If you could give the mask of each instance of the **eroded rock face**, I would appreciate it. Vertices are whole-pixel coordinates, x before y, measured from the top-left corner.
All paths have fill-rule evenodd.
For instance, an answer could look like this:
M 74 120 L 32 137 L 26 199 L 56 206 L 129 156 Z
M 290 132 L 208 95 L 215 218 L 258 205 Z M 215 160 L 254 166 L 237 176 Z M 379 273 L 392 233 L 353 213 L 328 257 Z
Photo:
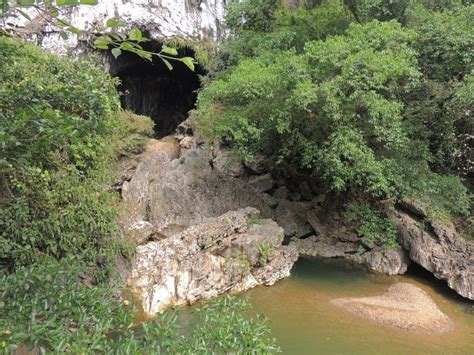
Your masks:
M 413 285 L 402 283 L 393 284 L 383 295 L 373 297 L 351 298 L 345 298 L 335 299 L 330 302 L 348 311 L 382 324 L 420 333 L 441 333 L 449 331 L 452 327 L 452 322 L 437 306 L 433 300 L 421 289 Z
M 257 208 L 261 212 L 262 218 L 273 218 L 273 212 L 264 195 L 255 193 L 252 189 L 248 188 L 245 180 L 233 178 L 212 166 L 212 155 L 209 150 L 198 148 L 184 151 L 180 158 L 171 160 L 168 155 L 158 152 L 140 163 L 132 179 L 124 184 L 122 190 L 123 201 L 134 201 L 141 207 L 136 219 L 150 222 L 163 235 L 170 236 L 191 226 L 203 222 L 206 218 L 219 216 L 227 212 L 249 206 Z
M 363 248 L 358 241 L 352 241 L 347 238 L 337 238 L 324 235 L 314 236 L 303 239 L 293 238 L 290 244 L 296 247 L 301 257 L 308 258 L 322 257 L 333 258 L 343 258 L 368 267 L 371 271 L 378 272 L 390 275 L 403 274 L 405 273 L 410 262 L 406 252 L 400 248 L 396 249 L 387 249 L 380 247 L 376 247 L 370 250 Z
M 282 246 L 283 230 L 272 220 L 262 220 L 257 224 L 251 224 L 259 215 L 258 210 L 251 208 L 246 208 L 236 211 L 228 212 L 219 217 L 206 220 L 164 240 L 153 242 L 138 247 L 129 282 L 130 287 L 139 295 L 146 313 L 153 315 L 175 305 L 191 304 L 198 301 L 210 298 L 229 291 L 242 291 L 258 285 L 271 285 L 280 279 L 289 276 L 291 268 L 298 257 L 296 249 L 290 246 Z
M 410 259 L 420 265 L 438 278 L 446 281 L 449 286 L 461 295 L 472 300 L 474 299 L 474 244 L 466 241 L 456 234 L 454 230 L 445 226 L 434 223 L 431 228 L 422 229 L 416 219 L 408 214 L 399 211 L 392 217 L 398 226 L 398 241 L 409 253 Z
M 85 30 L 94 30 L 95 26 L 105 27 L 106 19 L 119 18 L 125 21 L 129 28 L 137 27 L 148 32 L 151 38 L 164 38 L 177 37 L 202 41 L 216 42 L 225 34 L 224 19 L 225 0 L 208 0 L 204 1 L 192 0 L 104 0 L 93 6 L 83 6 L 61 9 L 61 17 L 73 26 Z M 53 32 L 47 28 L 43 28 L 44 34 L 40 39 L 42 46 L 58 53 L 64 53 L 69 49 L 78 47 L 80 44 L 77 36 L 70 36 L 68 40 L 63 40 L 58 32 Z M 26 25 L 30 26 L 34 25 L 37 31 L 44 26 L 40 18 L 35 11 L 31 9 L 30 14 L 34 20 L 30 23 L 21 17 L 17 19 L 9 19 L 8 23 L 12 23 L 16 26 Z

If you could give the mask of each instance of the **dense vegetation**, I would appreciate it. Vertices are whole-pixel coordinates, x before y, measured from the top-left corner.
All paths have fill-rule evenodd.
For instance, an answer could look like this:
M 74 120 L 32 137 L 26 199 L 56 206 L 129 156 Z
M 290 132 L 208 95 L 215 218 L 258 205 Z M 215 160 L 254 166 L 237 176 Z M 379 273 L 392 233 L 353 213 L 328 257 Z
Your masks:
M 327 191 L 374 204 L 378 200 L 416 197 L 427 205 L 431 218 L 441 218 L 447 221 L 453 216 L 466 216 L 470 214 L 471 198 L 461 179 L 473 173 L 472 148 L 473 127 L 474 23 L 474 6 L 468 1 L 446 1 L 443 7 L 429 1 L 300 1 L 300 6 L 291 9 L 274 0 L 251 0 L 240 4 L 232 3 L 226 21 L 232 33 L 221 49 L 209 77 L 213 79 L 199 95 L 197 124 L 200 134 L 207 138 L 233 147 L 246 159 L 251 160 L 258 154 L 278 157 L 278 161 L 320 178 Z M 386 233 L 387 242 L 393 238 L 393 233 Z
M 348 220 L 356 221 L 364 243 L 370 244 L 380 238 L 387 247 L 396 246 L 395 225 L 377 209 L 377 201 L 414 197 L 427 206 L 430 218 L 445 220 L 471 214 L 471 196 L 462 179 L 473 176 L 472 156 L 474 101 L 474 4 L 469 0 L 311 0 L 301 1 L 249 0 L 243 3 L 231 2 L 226 20 L 231 34 L 208 64 L 210 71 L 198 101 L 197 123 L 198 133 L 212 141 L 233 147 L 244 159 L 251 160 L 258 155 L 277 157 L 278 162 L 319 178 L 328 193 L 346 196 Z M 84 57 L 73 61 L 56 57 L 36 48 L 0 34 L 0 351 L 23 347 L 43 352 L 147 353 L 152 352 L 205 353 L 270 352 L 278 350 L 262 319 L 250 320 L 242 316 L 247 303 L 227 297 L 197 310 L 182 324 L 179 311 L 168 313 L 155 322 L 135 325 L 136 308 L 119 299 L 120 290 L 111 283 L 115 259 L 129 257 L 131 250 L 117 232 L 115 207 L 118 197 L 109 190 L 117 157 L 141 153 L 154 127 L 149 119 L 120 111 L 116 81 L 103 72 L 96 57 Z M 268 246 L 260 246 L 261 264 L 267 263 Z
M 0 36 L 0 318 L 0 351 L 33 349 L 38 352 L 105 353 L 202 353 L 212 349 L 217 352 L 244 352 L 250 349 L 269 352 L 277 349 L 273 340 L 268 338 L 268 329 L 263 319 L 248 319 L 242 316 L 248 305 L 236 299 L 223 299 L 199 309 L 192 317 L 194 326 L 184 332 L 178 311 L 169 313 L 152 322 L 140 326 L 135 323 L 137 308 L 119 298 L 120 291 L 113 270 L 116 259 L 130 257 L 131 249 L 121 238 L 116 226 L 116 205 L 119 197 L 109 191 L 117 158 L 142 152 L 153 129 L 153 122 L 148 118 L 120 111 L 117 81 L 104 72 L 97 57 L 86 57 L 75 60 L 61 59 L 38 48 L 4 36 Z

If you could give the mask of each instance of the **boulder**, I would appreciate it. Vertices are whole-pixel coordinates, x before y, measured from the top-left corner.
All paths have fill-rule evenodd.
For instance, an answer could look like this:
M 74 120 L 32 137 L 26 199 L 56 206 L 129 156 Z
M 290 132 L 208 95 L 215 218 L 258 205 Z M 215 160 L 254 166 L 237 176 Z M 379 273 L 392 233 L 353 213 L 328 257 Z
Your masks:
M 347 240 L 342 240 L 336 237 L 325 235 L 313 236 L 303 239 L 293 238 L 289 244 L 296 247 L 301 257 L 306 258 L 322 257 L 333 258 L 337 257 L 346 259 L 356 263 L 364 265 L 372 271 L 391 275 L 402 274 L 406 272 L 410 260 L 409 260 L 406 252 L 400 248 L 396 249 L 386 249 L 379 247 L 366 251 L 358 242 Z
M 344 257 L 358 251 L 358 243 L 349 243 L 339 242 L 334 238 L 322 236 L 311 236 L 304 239 L 293 238 L 289 245 L 295 246 L 298 251 L 300 256 L 304 258 L 323 257 L 331 258 L 336 257 Z
M 379 296 L 372 297 L 352 298 L 342 298 L 331 300 L 331 303 L 348 311 L 382 324 L 420 333 L 441 333 L 446 332 L 452 329 L 452 321 L 440 310 L 432 299 L 421 289 L 413 285 L 405 283 L 397 283 L 389 287 L 386 293 Z
M 242 177 L 245 173 L 244 166 L 242 161 L 233 151 L 229 150 L 223 150 L 219 149 L 215 151 L 215 156 L 212 162 L 213 167 L 218 171 L 228 175 L 232 177 Z
M 258 285 L 271 285 L 280 279 L 289 276 L 292 267 L 298 256 L 296 249 L 291 246 L 282 246 L 283 230 L 272 220 L 261 220 L 257 223 L 251 223 L 259 216 L 259 212 L 251 207 L 236 211 L 232 211 L 215 218 L 210 218 L 164 240 L 149 243 L 138 247 L 128 284 L 133 291 L 140 297 L 144 311 L 149 315 L 154 315 L 176 305 L 186 305 L 210 298 L 229 291 L 242 291 Z
M 398 228 L 398 242 L 409 252 L 409 256 L 412 261 L 420 265 L 438 278 L 446 281 L 449 286 L 462 296 L 472 300 L 474 299 L 474 244 L 465 240 L 456 234 L 455 230 L 447 226 L 437 223 L 432 223 L 432 228 L 421 228 L 421 226 L 415 218 L 406 213 L 398 211 L 392 217 L 396 223 Z
M 196 148 L 184 151 L 179 159 L 171 160 L 163 154 L 152 155 L 146 160 L 141 162 L 131 180 L 122 187 L 122 197 L 124 201 L 132 201 L 138 204 L 140 213 L 137 219 L 147 221 L 154 225 L 157 231 L 166 236 L 170 236 L 202 221 L 210 217 L 216 217 L 229 211 L 250 206 L 260 210 L 263 218 L 273 218 L 273 211 L 263 193 L 259 194 L 247 187 L 246 182 L 240 179 L 235 179 L 223 172 L 211 167 L 212 153 L 207 149 Z
M 272 189 L 275 183 L 271 175 L 272 174 L 266 174 L 264 175 L 259 175 L 250 177 L 248 181 L 247 186 L 255 191 L 255 192 L 260 193 L 266 192 Z
M 280 201 L 280 202 L 275 210 L 274 217 L 278 224 L 283 227 L 286 236 L 293 237 L 291 236 L 302 237 L 310 235 L 313 233 L 313 229 L 307 220 L 306 215 L 307 212 L 310 208 L 310 203 L 289 201 L 287 200 Z
M 410 260 L 406 252 L 400 248 L 388 248 L 376 247 L 362 254 L 349 255 L 348 258 L 358 263 L 367 265 L 371 271 L 382 273 L 390 275 L 404 274 L 407 270 Z

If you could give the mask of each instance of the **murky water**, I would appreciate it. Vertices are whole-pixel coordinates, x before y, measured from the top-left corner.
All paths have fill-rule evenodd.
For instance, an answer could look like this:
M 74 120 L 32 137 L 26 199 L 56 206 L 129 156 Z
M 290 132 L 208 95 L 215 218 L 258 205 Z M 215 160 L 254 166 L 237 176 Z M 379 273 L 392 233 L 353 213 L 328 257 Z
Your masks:
M 341 260 L 325 259 L 316 261 L 300 261 L 295 265 L 291 277 L 278 283 L 271 287 L 259 287 L 245 293 L 242 297 L 248 297 L 253 307 L 252 312 L 264 314 L 268 317 L 273 336 L 276 338 L 284 354 L 443 354 L 474 354 L 474 314 L 468 312 L 474 309 L 474 302 L 470 302 L 458 296 L 445 285 L 423 275 L 395 276 L 391 277 L 369 274 Z M 341 297 L 373 296 L 385 292 L 388 287 L 395 282 L 405 282 L 413 284 L 425 290 L 433 299 L 441 310 L 451 318 L 455 326 L 451 332 L 439 335 L 414 334 L 395 328 L 380 325 L 340 309 L 329 303 L 331 299 Z

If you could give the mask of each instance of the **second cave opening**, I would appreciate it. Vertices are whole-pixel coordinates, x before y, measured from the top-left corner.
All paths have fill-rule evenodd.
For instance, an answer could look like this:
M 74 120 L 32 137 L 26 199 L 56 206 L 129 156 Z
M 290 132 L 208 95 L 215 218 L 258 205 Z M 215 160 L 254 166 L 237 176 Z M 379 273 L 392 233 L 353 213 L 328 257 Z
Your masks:
M 155 138 L 162 138 L 175 132 L 177 126 L 187 118 L 188 112 L 195 107 L 197 95 L 196 91 L 200 88 L 199 75 L 204 73 L 198 65 L 193 73 L 185 64 L 178 61 L 171 61 L 174 70 L 169 70 L 160 58 L 156 57 L 150 62 L 132 53 L 125 52 L 116 59 L 110 57 L 110 65 L 109 70 L 112 75 L 120 78 L 121 82 L 119 89 L 121 93 L 121 103 L 123 108 L 137 114 L 148 116 L 155 122 Z M 159 52 L 162 44 L 156 41 L 150 41 L 144 49 L 155 52 Z M 179 57 L 194 57 L 194 52 L 189 49 L 180 50 Z

